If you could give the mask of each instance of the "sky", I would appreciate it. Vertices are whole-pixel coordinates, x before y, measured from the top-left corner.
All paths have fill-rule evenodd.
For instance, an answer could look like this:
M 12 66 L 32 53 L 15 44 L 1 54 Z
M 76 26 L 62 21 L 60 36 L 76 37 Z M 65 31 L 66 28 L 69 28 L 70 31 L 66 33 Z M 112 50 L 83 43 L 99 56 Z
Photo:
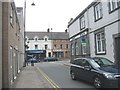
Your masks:
M 68 23 L 70 20 L 70 18 L 74 18 L 73 19 L 79 15 L 92 1 L 95 1 L 93 0 L 26 0 L 26 27 L 26 31 L 39 31 L 39 32 L 43 31 L 47 31 L 48 28 L 52 28 L 52 32 L 63 32 L 67 29 Z M 17 7 L 24 7 L 24 2 L 25 0 L 14 0 Z M 32 4 L 34 1 L 35 5 L 36 6 L 31 6 L 31 2 Z

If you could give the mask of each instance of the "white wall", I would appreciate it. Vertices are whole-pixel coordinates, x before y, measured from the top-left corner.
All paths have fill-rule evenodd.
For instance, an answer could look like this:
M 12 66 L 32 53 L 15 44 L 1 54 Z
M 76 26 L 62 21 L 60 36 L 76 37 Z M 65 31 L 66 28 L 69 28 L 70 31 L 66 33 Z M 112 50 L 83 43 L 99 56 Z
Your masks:
M 102 2 L 103 8 L 103 18 L 96 22 L 94 22 L 94 15 L 93 11 L 94 9 L 92 6 L 89 10 L 89 22 L 91 30 L 89 31 L 91 32 L 90 37 L 90 48 L 91 54 L 90 52 L 91 56 L 95 57 L 93 56 L 105 57 L 111 60 L 112 61 L 116 60 L 114 58 L 114 52 L 113 39 L 113 35 L 118 33 L 118 22 L 115 23 L 105 27 L 105 32 L 106 46 L 106 55 L 95 55 L 95 41 L 94 32 L 92 32 L 106 25 L 110 24 L 110 23 L 115 21 L 118 20 L 118 12 L 117 10 L 114 12 L 110 14 L 109 14 L 108 10 L 109 12 L 108 7 L 108 2 Z
M 52 47 L 52 41 L 50 40 L 44 41 L 46 40 L 36 40 L 38 41 L 33 40 L 29 40 L 29 45 L 28 43 L 29 49 L 27 50 L 35 50 L 35 45 L 38 45 L 38 49 L 41 50 L 45 50 L 45 45 L 48 45 L 48 49 L 46 51 L 46 57 L 48 57 L 48 52 L 53 52 L 51 51 Z
M 80 30 L 79 19 L 78 19 L 71 25 L 70 25 L 68 29 L 69 33 L 69 37 L 71 37 L 80 32 Z
M 0 90 L 2 89 L 2 2 L 0 0 Z
M 93 30 L 99 29 L 99 28 L 104 26 L 108 24 L 117 20 L 118 20 L 118 10 L 117 10 L 114 12 L 110 14 L 109 15 L 109 11 L 108 2 L 102 2 L 102 6 L 103 10 L 102 8 L 103 14 L 103 18 L 99 20 L 96 22 L 95 23 L 94 14 L 94 6 L 92 6 L 89 10 L 89 14 L 88 12 L 89 18 L 89 23 L 91 30 L 90 32 L 95 31 Z

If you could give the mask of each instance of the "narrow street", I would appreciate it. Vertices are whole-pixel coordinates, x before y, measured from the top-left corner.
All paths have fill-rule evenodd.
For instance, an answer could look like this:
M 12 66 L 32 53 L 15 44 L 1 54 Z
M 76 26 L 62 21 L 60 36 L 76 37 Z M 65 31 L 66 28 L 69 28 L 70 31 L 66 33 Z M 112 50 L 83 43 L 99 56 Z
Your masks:
M 41 73 L 46 77 L 49 79 L 50 82 L 50 79 L 52 83 L 56 85 L 53 85 L 59 88 L 94 88 L 92 85 L 83 81 L 77 80 L 72 80 L 69 73 L 69 66 L 64 65 L 65 62 L 63 61 L 58 61 L 56 62 L 49 62 L 37 63 L 36 66 L 40 73 Z

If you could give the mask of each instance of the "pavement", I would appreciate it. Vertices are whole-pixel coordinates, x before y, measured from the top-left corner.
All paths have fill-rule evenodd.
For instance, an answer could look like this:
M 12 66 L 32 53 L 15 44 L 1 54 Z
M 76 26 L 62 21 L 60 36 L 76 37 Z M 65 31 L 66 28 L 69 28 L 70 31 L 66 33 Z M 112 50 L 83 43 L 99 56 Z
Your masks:
M 42 73 L 39 73 L 35 65 L 33 66 L 32 66 L 29 64 L 28 66 L 24 67 L 23 68 L 19 74 L 18 74 L 17 78 L 14 83 L 12 87 L 13 88 L 53 88 L 44 78 L 41 74 Z
M 53 87 L 45 78 L 42 74 L 38 71 L 37 66 L 35 63 L 34 66 L 31 66 L 31 64 L 28 64 L 28 66 L 24 67 L 23 68 L 19 74 L 18 73 L 17 78 L 14 82 L 12 86 L 12 88 L 53 88 Z M 67 60 L 63 63 L 65 64 L 63 65 L 70 66 L 70 62 L 71 61 Z

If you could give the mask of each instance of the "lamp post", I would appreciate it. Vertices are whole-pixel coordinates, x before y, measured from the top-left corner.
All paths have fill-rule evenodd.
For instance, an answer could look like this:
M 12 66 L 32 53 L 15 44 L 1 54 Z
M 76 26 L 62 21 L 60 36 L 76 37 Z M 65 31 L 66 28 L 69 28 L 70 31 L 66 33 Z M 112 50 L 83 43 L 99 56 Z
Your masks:
M 53 41 L 52 34 L 52 27 L 51 29 L 51 55 L 53 58 L 53 44 L 52 39 Z
M 24 65 L 22 66 L 26 67 L 26 62 L 27 58 L 26 47 L 25 38 L 26 34 L 25 36 L 26 26 L 26 0 L 24 2 Z M 35 6 L 35 5 L 34 1 L 31 5 L 31 6 Z

